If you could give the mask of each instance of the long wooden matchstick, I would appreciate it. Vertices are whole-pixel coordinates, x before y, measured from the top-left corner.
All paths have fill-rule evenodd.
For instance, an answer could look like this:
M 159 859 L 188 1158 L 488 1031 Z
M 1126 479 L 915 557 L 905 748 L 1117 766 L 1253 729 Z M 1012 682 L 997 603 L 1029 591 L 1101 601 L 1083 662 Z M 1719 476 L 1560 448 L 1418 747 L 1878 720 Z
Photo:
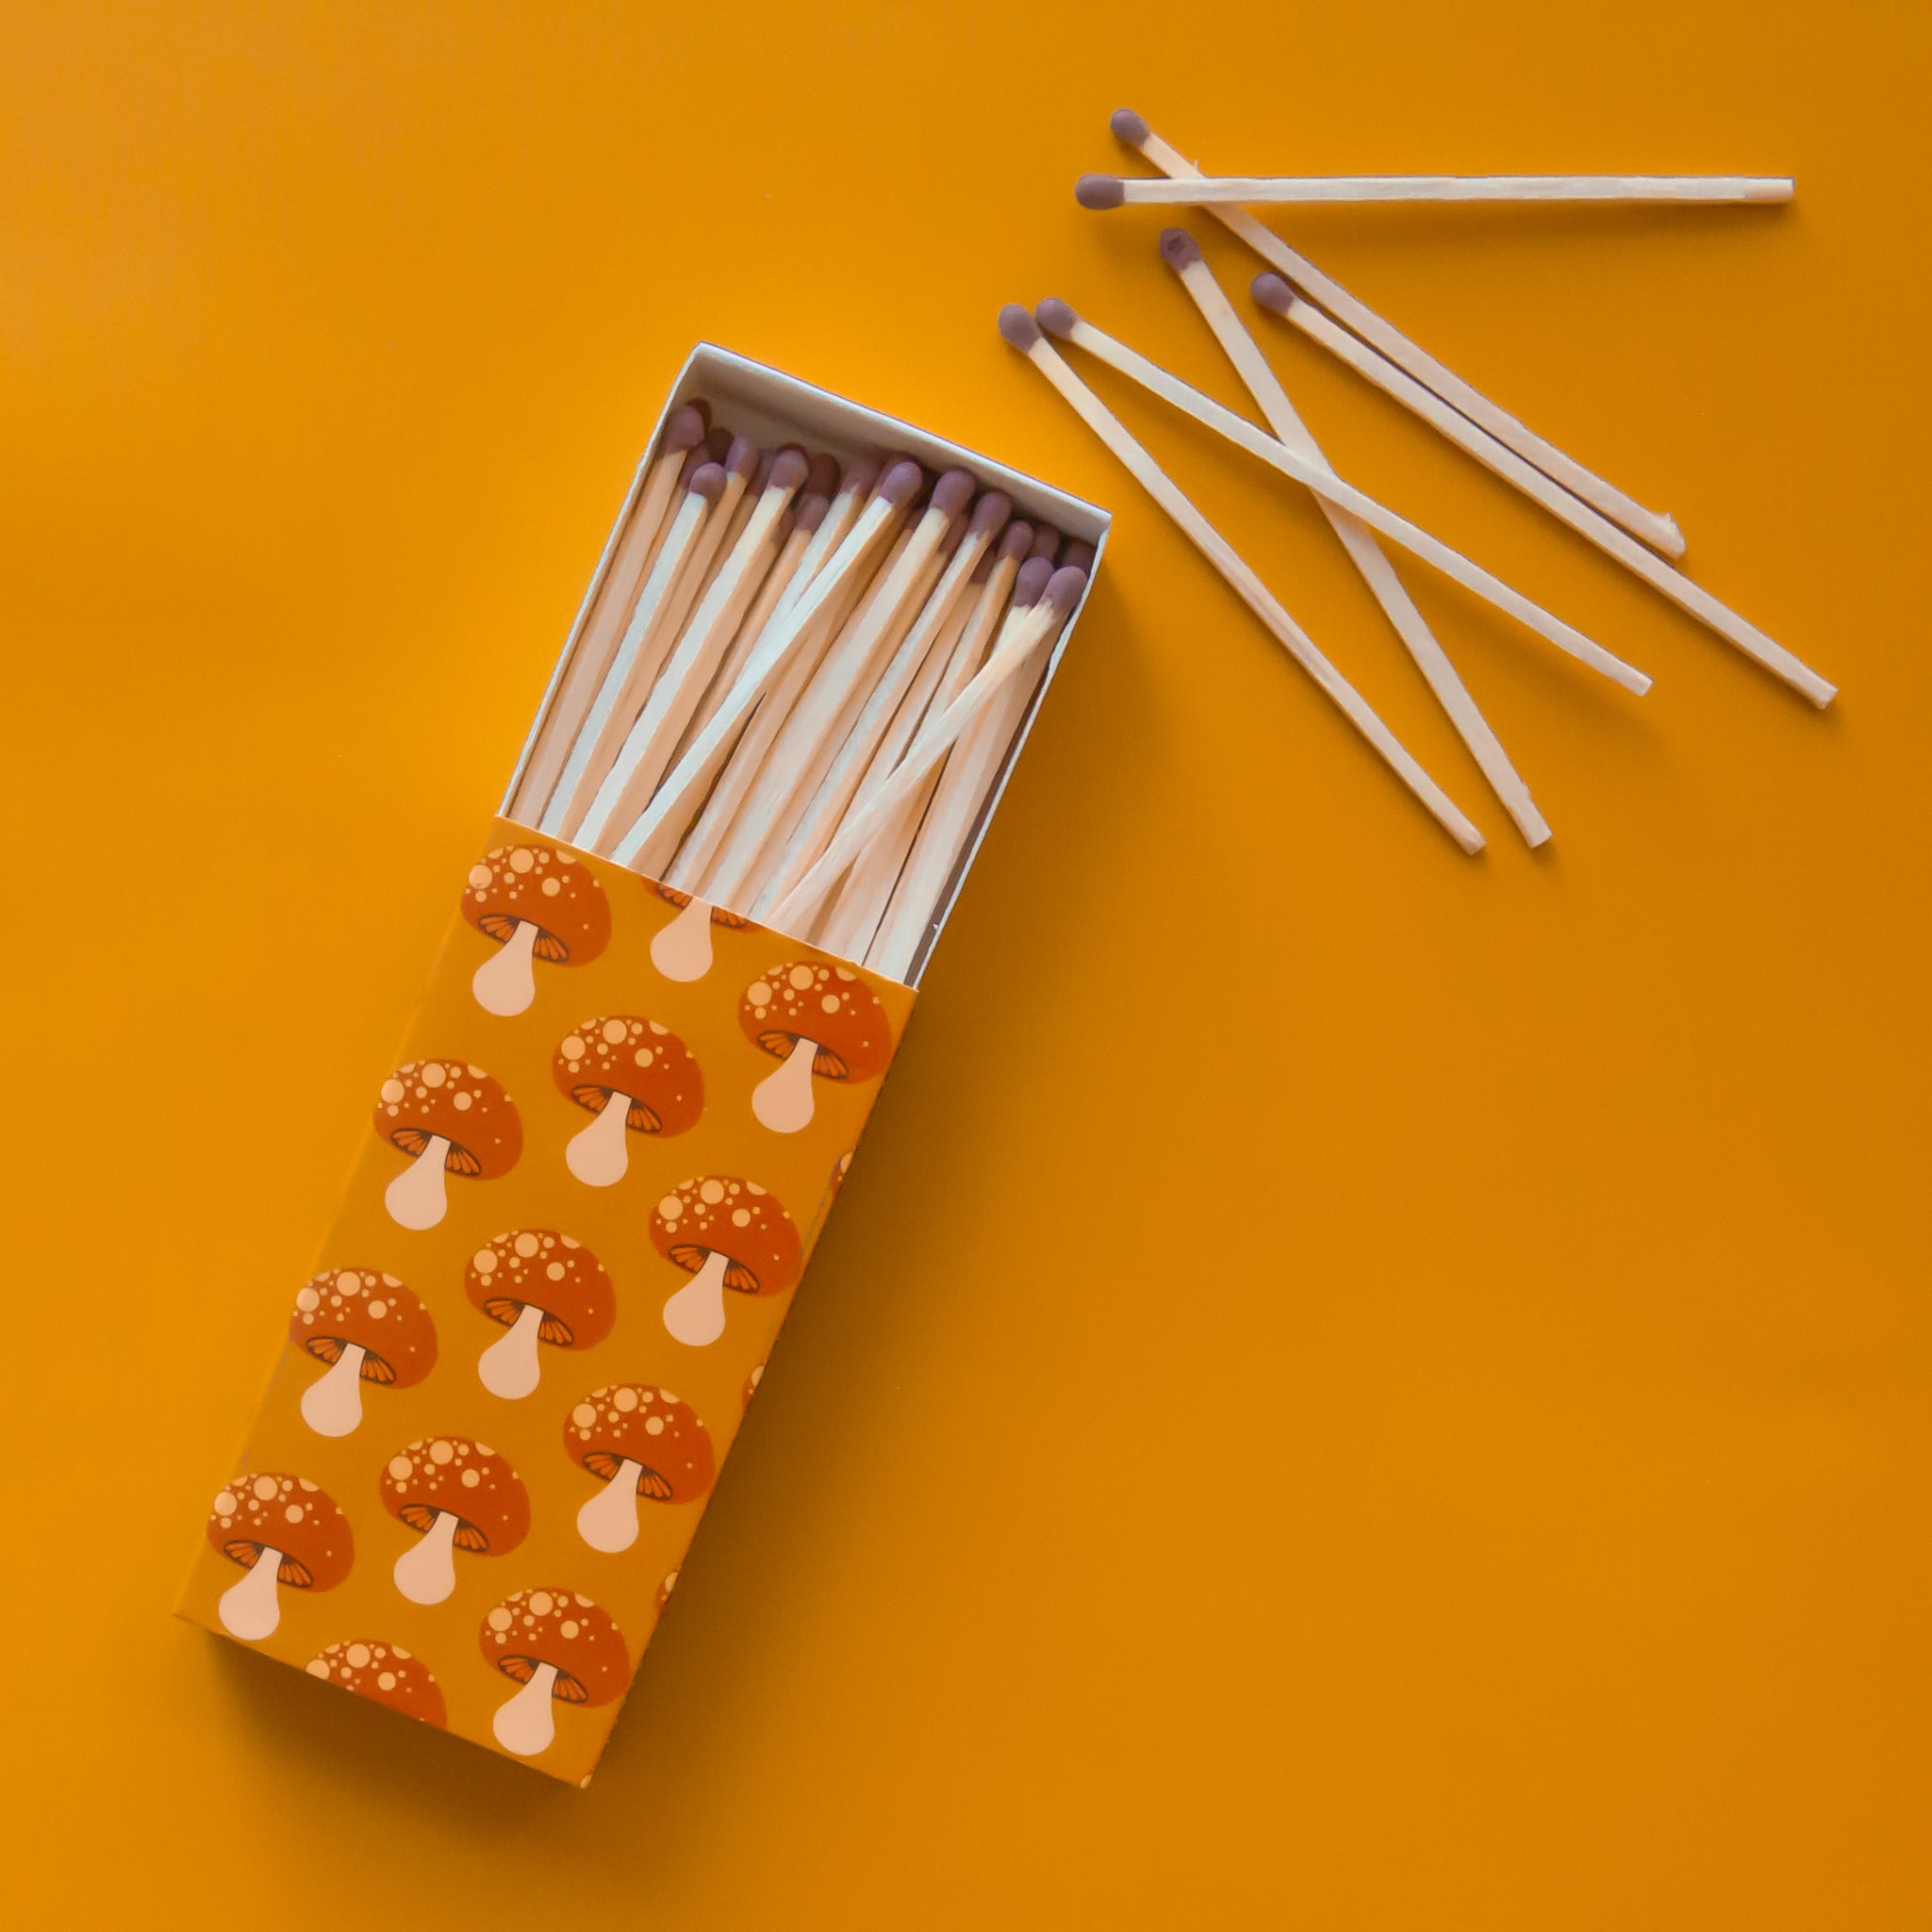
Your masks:
M 1042 327 L 1097 356 L 1197 421 L 1342 507 L 1611 681 L 1639 695 L 1649 689 L 1651 679 L 1438 539 L 1336 477 L 1326 466 L 1310 462 L 1226 406 L 1191 387 L 1077 315 L 1065 303 L 1055 298 L 1039 303 L 1034 315 Z
M 1500 743 L 1367 525 L 1326 498 L 1317 498 L 1329 523 L 1527 844 L 1533 848 L 1547 841 L 1551 832 Z M 1174 228 L 1163 233 L 1161 249 L 1280 439 L 1307 459 L 1328 467 L 1324 455 L 1194 241 L 1184 230 Z
M 1650 510 L 1532 431 L 1396 329 L 1244 209 L 1215 206 L 1214 216 L 1311 298 L 1440 397 L 1564 487 L 1668 556 L 1683 555 L 1684 537 L 1669 516 Z M 1197 181 L 1203 178 L 1198 168 L 1153 132 L 1142 117 L 1128 108 L 1114 113 L 1110 124 L 1115 136 L 1171 178 Z
M 1514 453 L 1462 418 L 1370 346 L 1353 338 L 1296 293 L 1280 276 L 1258 275 L 1251 290 L 1259 305 L 1284 317 L 1362 376 L 1434 423 L 1454 441 L 1693 617 L 1824 709 L 1837 694 L 1835 685 L 1684 574 L 1631 539 L 1625 531 L 1544 477 Z
M 1472 203 L 1736 205 L 1790 202 L 1795 190 L 1791 176 L 1558 175 L 1485 175 L 1251 176 L 1151 180 L 1089 173 L 1076 183 L 1076 199 L 1084 208 L 1105 210 L 1134 205 L 1167 206 Z

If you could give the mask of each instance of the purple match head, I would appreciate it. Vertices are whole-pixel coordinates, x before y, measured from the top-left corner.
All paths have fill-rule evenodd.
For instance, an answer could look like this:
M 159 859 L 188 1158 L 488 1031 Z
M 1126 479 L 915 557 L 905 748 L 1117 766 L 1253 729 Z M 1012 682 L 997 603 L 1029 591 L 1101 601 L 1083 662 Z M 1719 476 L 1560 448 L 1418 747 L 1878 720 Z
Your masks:
M 977 480 L 971 472 L 962 468 L 955 468 L 943 473 L 934 485 L 928 507 L 956 520 L 962 518 L 978 489 Z
M 702 498 L 708 503 L 715 504 L 722 493 L 726 481 L 726 471 L 717 463 L 706 461 L 696 470 L 686 487 L 690 492 Z
M 1255 276 L 1250 286 L 1251 296 L 1260 306 L 1283 315 L 1287 314 L 1296 298 L 1290 286 L 1283 277 L 1272 272 L 1264 272 Z
M 728 475 L 748 484 L 755 478 L 759 468 L 762 452 L 756 441 L 750 437 L 739 436 L 732 438 L 723 465 Z
M 1047 523 L 1035 523 L 1033 530 L 1033 538 L 1030 553 L 1031 558 L 1043 560 L 1050 564 L 1057 558 L 1062 541 L 1061 532 Z
M 1148 124 L 1138 113 L 1130 108 L 1123 107 L 1114 111 L 1110 118 L 1110 129 L 1116 138 L 1124 143 L 1138 150 L 1144 148 L 1152 135 Z
M 1179 272 L 1203 259 L 1200 248 L 1189 232 L 1178 226 L 1172 226 L 1164 230 L 1159 239 L 1160 253 L 1168 265 Z
M 1041 331 L 1032 315 L 1019 304 L 1008 304 L 1000 309 L 999 319 L 999 333 L 1010 345 L 1023 352 L 1028 352 L 1041 340 Z
M 908 458 L 900 458 L 893 463 L 881 478 L 874 493 L 875 500 L 883 500 L 895 508 L 903 508 L 914 500 L 924 487 L 924 472 L 916 463 Z
M 835 494 L 854 499 L 864 498 L 869 494 L 878 481 L 881 466 L 871 459 L 860 459 L 845 471 Z
M 804 452 L 796 445 L 788 445 L 779 451 L 772 461 L 768 479 L 768 487 L 787 490 L 797 490 L 806 482 L 811 467 Z
M 1040 327 L 1049 334 L 1062 339 L 1069 339 L 1080 318 L 1070 305 L 1059 298 L 1046 298 L 1035 305 L 1034 319 Z
M 1052 572 L 1042 594 L 1042 602 L 1056 614 L 1064 614 L 1071 610 L 1083 593 L 1087 583 L 1087 574 L 1084 570 L 1070 566 L 1064 566 Z
M 830 507 L 830 499 L 821 492 L 814 491 L 805 495 L 798 504 L 795 516 L 794 530 L 810 535 L 817 532 Z
M 975 506 L 970 521 L 971 533 L 989 540 L 1005 527 L 1012 514 L 1013 505 L 1009 497 L 998 490 L 983 494 Z
M 704 446 L 709 460 L 723 464 L 727 459 L 734 441 L 733 434 L 726 428 L 720 425 L 709 429 L 705 438 Z
M 1094 545 L 1082 541 L 1072 541 L 1067 544 L 1064 554 L 1063 568 L 1079 570 L 1090 575 L 1098 553 Z
M 1030 606 L 1040 598 L 1053 575 L 1053 566 L 1048 559 L 1034 555 L 1021 566 L 1016 576 L 1011 599 L 1011 607 L 1016 610 Z
M 703 440 L 706 429 L 704 419 L 695 405 L 685 405 L 675 409 L 668 420 L 663 443 L 666 452 L 684 452 L 691 450 Z
M 839 483 L 840 471 L 837 459 L 830 454 L 822 452 L 811 458 L 805 487 L 810 493 L 823 496 L 828 499 L 836 494 Z
M 1031 553 L 1034 533 L 1031 522 L 1021 520 L 1010 523 L 1004 533 L 997 552 L 999 559 L 1018 564 L 1023 562 Z
M 1076 185 L 1075 196 L 1079 206 L 1091 210 L 1112 210 L 1123 206 L 1125 198 L 1121 178 L 1115 175 L 1089 173 L 1080 177 Z

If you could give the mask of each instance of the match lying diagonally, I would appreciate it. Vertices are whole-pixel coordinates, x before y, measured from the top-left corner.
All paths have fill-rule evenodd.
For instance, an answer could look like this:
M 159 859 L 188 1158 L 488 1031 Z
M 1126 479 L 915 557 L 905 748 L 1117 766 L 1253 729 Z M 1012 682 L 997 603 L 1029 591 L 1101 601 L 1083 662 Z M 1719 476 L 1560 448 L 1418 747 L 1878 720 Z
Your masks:
M 1076 198 L 1082 206 L 1102 211 L 1127 206 L 1173 206 L 1463 203 L 1736 205 L 1788 203 L 1795 186 L 1788 176 L 1539 175 L 1441 175 L 1260 176 L 1143 179 L 1089 173 L 1076 183 Z
M 1214 216 L 1314 302 L 1435 394 L 1561 486 L 1664 554 L 1680 557 L 1687 546 L 1673 519 L 1647 508 L 1522 423 L 1380 317 L 1243 208 L 1216 206 Z M 1204 179 L 1198 168 L 1151 130 L 1141 115 L 1123 107 L 1110 118 L 1113 134 L 1170 178 L 1192 181 Z

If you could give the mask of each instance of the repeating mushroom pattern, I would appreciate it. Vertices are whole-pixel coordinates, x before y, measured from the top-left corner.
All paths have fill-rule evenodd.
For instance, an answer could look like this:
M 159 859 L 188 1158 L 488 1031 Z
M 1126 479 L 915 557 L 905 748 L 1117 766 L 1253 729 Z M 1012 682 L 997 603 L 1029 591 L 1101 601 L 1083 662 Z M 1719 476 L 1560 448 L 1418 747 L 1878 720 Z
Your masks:
M 595 1118 L 570 1141 L 565 1162 L 577 1179 L 591 1186 L 611 1186 L 623 1178 L 629 1167 L 628 1135 L 676 1136 L 695 1127 L 704 1108 L 702 1073 L 684 1041 L 656 1020 L 615 1014 L 595 1017 L 567 1033 L 555 1051 L 553 1072 L 558 1090 L 577 1106 L 590 1110 Z
M 505 1399 L 521 1399 L 535 1391 L 540 1379 L 540 1347 L 578 1350 L 593 1347 L 610 1333 L 616 1315 L 615 1289 L 598 1256 L 574 1239 L 548 1229 L 526 1229 L 499 1235 L 474 1253 L 465 1273 L 465 1288 L 473 1306 L 508 1330 L 485 1349 L 478 1361 L 478 1377 L 491 1393 Z
M 816 1110 L 815 1082 L 863 1082 L 877 1079 L 890 1060 L 894 1043 L 884 1005 L 858 972 L 832 962 L 794 960 L 772 966 L 748 986 L 738 1007 L 741 1030 L 753 1046 L 781 1063 L 755 1089 L 751 1103 L 754 1117 L 776 1133 L 795 1133 L 811 1125 Z
M 522 1149 L 521 1120 L 515 1104 L 500 1083 L 479 1066 L 462 1062 L 431 1058 L 398 1066 L 382 1086 L 373 1117 L 378 1135 L 409 1157 L 411 1164 L 388 1184 L 384 1197 L 388 1214 L 403 1228 L 419 1230 L 438 1226 L 447 1214 L 446 1175 L 494 1181 L 515 1166 Z
M 694 1278 L 665 1303 L 661 1315 L 667 1331 L 688 1346 L 707 1346 L 724 1333 L 726 1290 L 752 1296 L 775 1296 L 795 1285 L 802 1262 L 802 1247 L 794 1220 L 777 1197 L 754 1182 L 731 1175 L 706 1175 L 682 1182 L 661 1198 L 652 1216 L 651 1236 L 657 1252 Z
M 520 843 L 493 848 L 471 869 L 460 905 L 465 920 L 500 948 L 472 976 L 471 986 L 477 1004 L 492 1015 L 510 1017 L 527 1011 L 536 999 L 535 960 L 561 966 L 583 966 L 601 956 L 611 937 L 611 913 L 608 899 L 593 872 L 571 853 L 553 847 Z
M 408 1388 L 425 1379 L 437 1360 L 437 1332 L 425 1302 L 395 1276 L 370 1268 L 322 1269 L 298 1293 L 289 1322 L 289 1336 L 310 1356 L 331 1366 L 304 1391 L 299 1409 L 305 1423 L 318 1434 L 336 1438 L 352 1433 L 362 1421 L 362 1385 Z
M 572 1783 L 586 1781 L 735 1437 L 911 1004 L 911 993 L 702 902 L 498 820 L 464 886 L 442 966 L 372 1113 L 373 1127 L 336 1232 L 287 1313 L 287 1353 L 239 1476 L 220 1491 L 183 1610 L 189 1616 L 352 1693 L 504 1752 Z

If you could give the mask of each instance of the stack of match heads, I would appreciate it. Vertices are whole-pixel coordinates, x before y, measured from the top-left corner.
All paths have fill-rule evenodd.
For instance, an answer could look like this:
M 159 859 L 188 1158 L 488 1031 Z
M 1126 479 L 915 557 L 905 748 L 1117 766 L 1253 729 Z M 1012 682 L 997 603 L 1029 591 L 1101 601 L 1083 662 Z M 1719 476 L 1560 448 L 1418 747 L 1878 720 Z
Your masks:
M 1409 339 L 1247 211 L 1251 206 L 1367 203 L 1632 203 L 1696 205 L 1789 202 L 1794 186 L 1784 176 L 1497 176 L 1207 177 L 1130 109 L 1112 116 L 1113 133 L 1159 171 L 1156 177 L 1082 176 L 1075 196 L 1084 208 L 1203 206 L 1271 265 L 1250 288 L 1258 307 L 1281 317 L 1668 599 L 1822 708 L 1837 694 L 1833 685 L 1675 567 L 1685 541 L 1672 519 L 1647 508 L 1522 424 Z M 1265 429 L 1193 388 L 1055 299 L 1001 311 L 1000 328 L 1194 542 L 1458 843 L 1473 853 L 1484 844 L 1479 833 L 1058 350 L 1063 341 L 1118 371 L 1158 398 L 1314 492 L 1338 538 L 1527 844 L 1538 846 L 1551 831 L 1488 721 L 1408 593 L 1379 539 L 1391 539 L 1624 688 L 1642 695 L 1651 680 L 1453 550 L 1340 479 L 1310 434 L 1274 370 L 1186 230 L 1167 229 L 1159 249 L 1247 389 Z
M 510 810 L 519 820 L 652 877 L 687 908 L 652 948 L 657 966 L 674 978 L 696 978 L 708 967 L 710 919 L 759 919 L 898 980 L 907 977 L 935 923 L 1053 651 L 1082 598 L 1094 553 L 1047 526 L 1016 520 L 1011 500 L 959 468 L 933 477 L 905 456 L 840 463 L 792 445 L 770 451 L 712 424 L 706 404 L 675 408 L 636 490 L 544 711 Z

